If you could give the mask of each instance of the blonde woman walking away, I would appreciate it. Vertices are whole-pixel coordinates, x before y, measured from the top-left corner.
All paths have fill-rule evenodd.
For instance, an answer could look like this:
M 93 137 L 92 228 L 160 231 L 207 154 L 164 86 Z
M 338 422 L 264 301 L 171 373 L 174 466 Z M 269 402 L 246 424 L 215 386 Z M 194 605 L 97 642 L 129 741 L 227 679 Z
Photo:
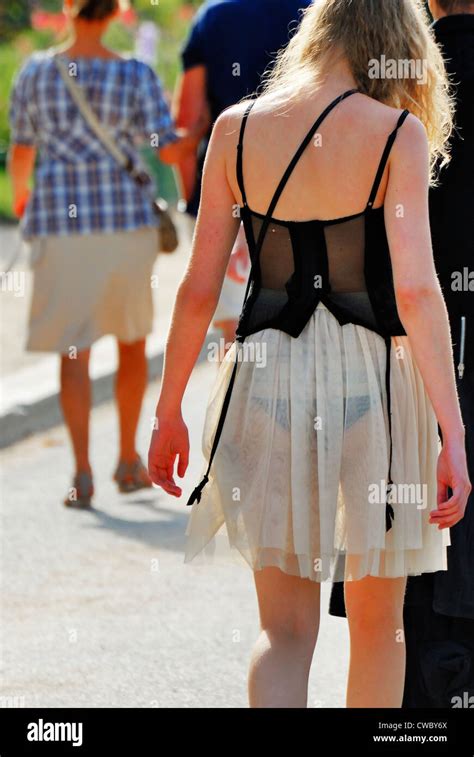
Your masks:
M 464 446 L 464 433 L 455 386 L 448 319 L 434 267 L 428 219 L 430 164 L 445 156 L 452 120 L 443 61 L 432 37 L 421 0 L 318 0 L 306 10 L 300 29 L 280 56 L 261 98 L 229 108 L 216 122 L 205 167 L 202 202 L 190 265 L 180 287 L 166 353 L 164 377 L 156 413 L 159 425 L 150 442 L 149 469 L 152 479 L 174 497 L 182 494 L 173 474 L 183 477 L 188 464 L 188 432 L 180 411 L 183 395 L 217 301 L 238 223 L 231 209 L 239 204 L 252 260 L 249 286 L 235 341 L 223 364 L 211 397 L 204 432 L 206 470 L 188 503 L 193 506 L 187 532 L 186 561 L 201 552 L 225 523 L 231 545 L 240 551 L 254 571 L 261 627 L 251 660 L 248 695 L 252 707 L 306 707 L 309 670 L 318 634 L 321 580 L 344 580 L 351 641 L 347 707 L 400 707 L 404 683 L 403 600 L 407 576 L 445 569 L 450 527 L 462 519 L 470 489 Z M 425 60 L 425 78 L 377 78 L 375 60 Z M 438 454 L 437 422 L 443 432 L 443 450 Z M 265 362 L 252 358 L 265 352 Z

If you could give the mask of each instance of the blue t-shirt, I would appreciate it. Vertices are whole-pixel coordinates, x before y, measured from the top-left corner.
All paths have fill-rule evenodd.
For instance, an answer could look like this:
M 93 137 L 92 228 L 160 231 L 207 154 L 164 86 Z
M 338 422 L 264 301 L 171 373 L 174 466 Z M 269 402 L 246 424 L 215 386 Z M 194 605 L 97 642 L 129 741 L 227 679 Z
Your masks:
M 206 66 L 208 97 L 213 122 L 222 111 L 255 91 L 259 85 L 263 73 L 279 49 L 287 44 L 292 34 L 297 28 L 301 15 L 299 11 L 311 4 L 312 0 L 207 0 L 199 10 L 193 22 L 191 31 L 182 53 L 184 70 L 200 65 Z
M 223 110 L 255 92 L 261 83 L 262 74 L 274 59 L 279 49 L 286 45 L 301 21 L 301 9 L 311 6 L 312 0 L 208 0 L 201 7 L 196 15 L 187 41 L 182 51 L 183 66 L 185 70 L 201 65 L 206 67 L 207 93 L 213 123 Z M 198 179 L 194 194 L 188 205 L 187 212 L 196 216 L 199 204 L 201 173 L 207 145 L 206 139 L 201 145 L 198 158 Z

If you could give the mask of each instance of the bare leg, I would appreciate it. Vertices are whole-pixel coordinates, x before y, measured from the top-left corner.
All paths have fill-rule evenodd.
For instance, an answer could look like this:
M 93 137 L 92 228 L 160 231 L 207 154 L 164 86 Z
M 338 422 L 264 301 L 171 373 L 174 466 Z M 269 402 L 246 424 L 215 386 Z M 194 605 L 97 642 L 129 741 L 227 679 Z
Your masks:
M 254 573 L 258 599 L 261 630 L 253 650 L 249 674 L 249 703 L 251 708 L 307 708 L 308 681 L 310 668 L 319 629 L 320 603 L 320 587 L 318 583 L 285 574 L 277 568 L 270 567 Z
M 349 581 L 345 583 L 345 598 L 350 634 L 350 664 L 347 695 L 347 707 L 356 708 L 400 708 L 402 703 L 405 673 L 405 647 L 403 627 L 403 605 L 406 583 L 406 578 L 388 579 L 367 577 L 357 581 Z
M 136 445 L 136 434 L 143 398 L 147 384 L 147 364 L 145 352 L 146 340 L 141 340 L 128 344 L 118 342 L 119 356 L 119 365 L 116 380 L 116 398 L 118 406 L 120 437 L 120 460 L 129 463 L 135 462 L 137 456 Z
M 77 358 L 70 358 L 65 355 L 61 355 L 60 378 L 61 389 L 60 399 L 65 421 L 70 435 L 76 467 L 76 473 L 91 472 L 89 457 L 89 423 L 91 404 L 91 389 L 89 375 L 89 365 L 90 349 L 78 353 Z

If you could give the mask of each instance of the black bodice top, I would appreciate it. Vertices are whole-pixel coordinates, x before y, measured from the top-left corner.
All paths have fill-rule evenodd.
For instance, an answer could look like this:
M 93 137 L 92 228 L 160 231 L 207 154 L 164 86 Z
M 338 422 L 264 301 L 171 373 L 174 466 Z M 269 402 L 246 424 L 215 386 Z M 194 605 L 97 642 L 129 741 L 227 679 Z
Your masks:
M 332 102 L 315 123 L 293 157 L 273 197 L 266 215 L 255 213 L 247 204 L 242 165 L 243 141 L 246 123 L 254 101 L 250 103 L 243 118 L 238 148 L 237 177 L 243 200 L 241 211 L 252 263 L 246 299 L 237 331 L 237 337 L 242 338 L 265 328 L 277 328 L 297 338 L 321 300 L 341 324 L 352 323 L 369 328 L 386 337 L 406 334 L 397 313 L 390 255 L 386 232 L 383 207 L 374 210 L 373 206 L 396 134 L 409 112 L 405 110 L 387 141 L 366 207 L 362 212 L 351 216 L 331 220 L 283 221 L 273 218 L 272 214 L 289 179 L 301 156 L 313 138 L 323 120 L 337 104 L 358 90 L 350 90 Z M 353 304 L 345 308 L 338 301 L 338 293 L 367 292 L 373 313 L 367 318 L 366 310 L 358 312 Z

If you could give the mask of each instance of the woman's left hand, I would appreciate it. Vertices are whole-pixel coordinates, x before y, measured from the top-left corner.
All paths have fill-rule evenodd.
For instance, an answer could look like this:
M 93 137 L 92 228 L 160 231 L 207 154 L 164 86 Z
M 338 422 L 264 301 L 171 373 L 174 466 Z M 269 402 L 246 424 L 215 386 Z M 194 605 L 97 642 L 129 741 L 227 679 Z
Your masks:
M 183 478 L 187 469 L 189 460 L 189 439 L 188 430 L 181 415 L 175 418 L 165 419 L 156 418 L 157 426 L 152 434 L 148 457 L 148 469 L 150 477 L 153 483 L 161 487 L 169 494 L 176 497 L 181 497 L 182 490 L 174 481 L 174 467 L 177 456 L 179 458 L 177 470 L 178 477 Z

